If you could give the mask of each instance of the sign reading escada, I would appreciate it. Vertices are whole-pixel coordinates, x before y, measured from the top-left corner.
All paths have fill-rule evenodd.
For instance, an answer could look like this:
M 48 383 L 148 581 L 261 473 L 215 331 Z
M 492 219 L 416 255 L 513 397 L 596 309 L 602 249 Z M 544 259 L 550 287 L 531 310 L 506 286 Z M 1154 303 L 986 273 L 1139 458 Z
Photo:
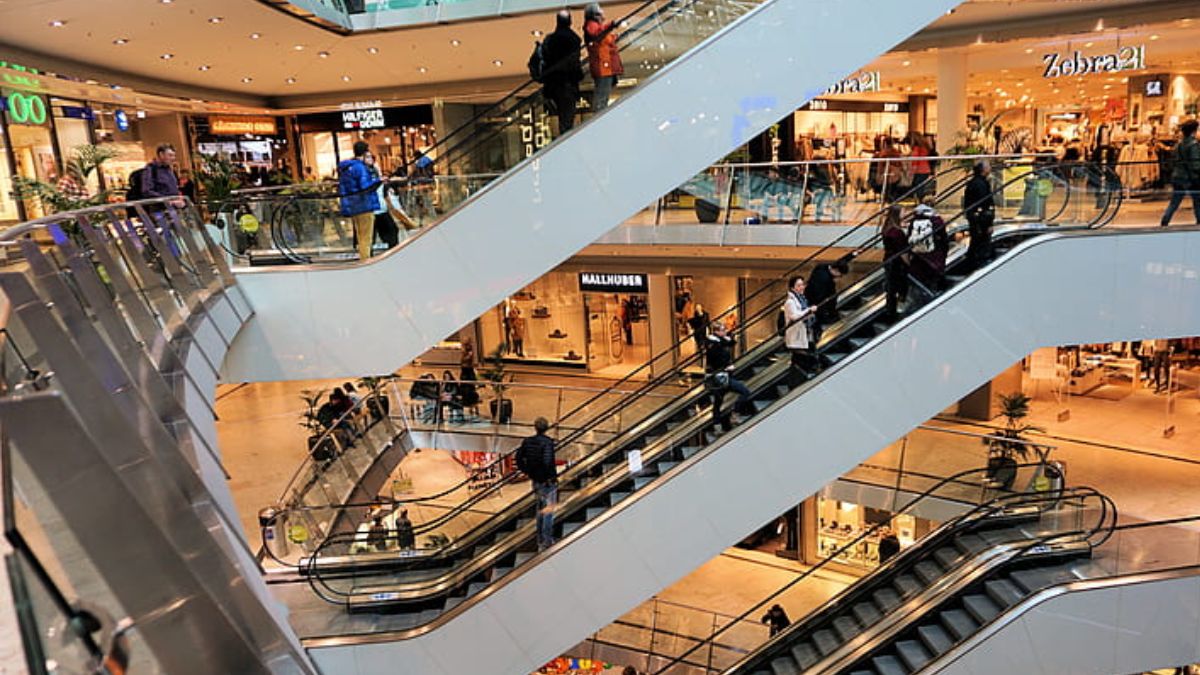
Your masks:
M 1078 76 L 1092 74 L 1115 73 L 1127 70 L 1139 70 L 1145 68 L 1145 45 L 1121 47 L 1115 52 L 1087 57 L 1077 50 L 1072 55 L 1056 54 L 1047 54 L 1042 57 L 1045 67 L 1043 78 L 1052 78 Z

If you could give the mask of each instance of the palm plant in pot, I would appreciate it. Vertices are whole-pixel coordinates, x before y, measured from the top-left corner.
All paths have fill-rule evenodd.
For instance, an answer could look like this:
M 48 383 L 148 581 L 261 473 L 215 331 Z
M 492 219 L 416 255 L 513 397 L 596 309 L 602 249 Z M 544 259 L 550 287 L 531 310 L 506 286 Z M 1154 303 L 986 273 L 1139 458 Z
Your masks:
M 511 382 L 512 376 L 505 372 L 505 365 L 501 357 L 507 345 L 501 345 L 488 355 L 484 361 L 486 365 L 478 375 L 481 380 L 488 381 L 494 397 L 489 406 L 493 421 L 497 423 L 510 423 L 513 413 L 513 401 L 504 397 L 507 382 Z
M 1041 460 L 1045 462 L 1045 456 L 1036 445 L 1030 442 L 1026 435 L 1031 432 L 1045 432 L 1043 428 L 1024 422 L 1030 413 L 1031 398 L 1022 392 L 1018 391 L 1012 393 L 999 395 L 1001 415 L 1005 420 L 1005 427 L 990 434 L 984 440 L 989 452 L 986 474 L 988 481 L 998 488 L 1009 490 L 1016 479 L 1019 462 L 1027 459 L 1031 451 L 1036 452 Z
M 381 389 L 382 384 L 392 376 L 365 376 L 357 379 L 357 384 L 364 389 L 364 404 L 372 423 L 382 420 L 390 410 L 390 401 L 385 393 Z

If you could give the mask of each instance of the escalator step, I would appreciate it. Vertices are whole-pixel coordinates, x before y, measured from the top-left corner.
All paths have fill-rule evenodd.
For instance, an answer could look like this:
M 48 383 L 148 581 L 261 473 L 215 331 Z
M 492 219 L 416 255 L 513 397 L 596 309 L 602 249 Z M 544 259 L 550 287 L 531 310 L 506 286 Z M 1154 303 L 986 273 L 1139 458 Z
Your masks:
M 960 275 L 945 275 L 945 281 L 948 286 L 954 286 L 958 284 L 963 281 L 967 277 Z
M 1008 575 L 1014 581 L 1027 592 L 1032 593 L 1047 587 L 1078 580 L 1079 577 L 1068 568 L 1062 567 L 1053 567 L 1049 568 L 1037 568 L 1015 571 Z
M 633 479 L 633 483 L 635 491 L 641 489 L 655 480 L 655 476 L 640 476 Z
M 888 324 L 881 322 L 872 322 L 872 328 L 877 336 L 890 328 Z
M 751 371 L 754 376 L 756 376 L 766 370 L 767 366 L 763 365 L 756 365 L 752 367 Z
M 842 615 L 833 620 L 833 626 L 837 633 L 844 641 L 848 641 L 860 634 L 862 629 L 854 618 L 850 616 Z
M 584 524 L 580 522 L 571 522 L 562 524 L 562 538 L 566 538 L 581 527 Z
M 447 599 L 442 611 L 444 613 L 449 611 L 463 602 L 464 598 L 460 596 L 456 596 Z
M 956 548 L 947 546 L 937 549 L 934 553 L 934 558 L 941 567 L 946 570 L 950 570 L 957 566 L 960 560 L 964 557 L 962 552 Z
M 679 449 L 684 460 L 688 459 L 695 455 L 701 448 L 697 446 L 685 446 Z
M 630 495 L 630 493 L 621 491 L 622 492 L 613 492 L 609 494 L 609 498 L 610 506 L 614 506 L 626 498 Z
M 890 612 L 901 604 L 901 599 L 898 593 L 894 589 L 888 588 L 883 588 L 874 592 L 872 596 L 877 606 L 885 613 Z
M 876 657 L 871 660 L 875 670 L 879 675 L 907 675 L 908 671 L 897 657 L 889 655 Z
M 585 521 L 590 521 L 595 518 L 604 513 L 607 509 L 600 507 L 588 507 L 585 512 Z
M 433 621 L 443 614 L 443 610 L 431 609 L 418 613 L 416 625 L 423 625 Z
M 923 587 L 913 576 L 906 574 L 901 574 L 893 581 L 893 585 L 900 594 L 901 597 L 908 597 L 919 593 Z
M 874 604 L 869 602 L 862 602 L 855 604 L 852 608 L 852 612 L 861 624 L 868 627 L 873 625 L 882 618 L 882 614 Z
M 834 633 L 827 629 L 822 629 L 813 633 L 812 640 L 819 651 L 822 655 L 828 655 L 840 647 L 842 643 Z
M 467 594 L 467 598 L 474 596 L 487 587 L 487 584 L 483 582 L 474 582 L 468 585 Z
M 530 526 L 534 523 L 534 519 L 530 518 L 519 518 L 516 523 L 516 528 L 521 529 Z
M 602 475 L 606 475 L 612 472 L 619 467 L 621 467 L 624 463 L 620 462 L 604 463 L 601 468 Z
M 497 581 L 512 571 L 513 567 L 506 567 L 502 566 L 500 567 L 496 567 L 491 570 L 490 581 L 494 582 Z
M 931 660 L 929 654 L 921 642 L 913 640 L 905 640 L 897 643 L 895 648 L 901 659 L 911 670 L 918 671 Z
M 946 652 L 953 646 L 955 641 L 942 626 L 936 624 L 920 625 L 917 630 L 918 635 L 922 641 L 933 655 L 940 655 Z
M 785 385 L 780 384 L 776 386 L 775 390 L 777 395 L 777 397 L 781 397 L 785 396 L 789 393 L 790 389 Z
M 977 535 L 971 534 L 967 534 L 956 538 L 954 542 L 956 547 L 964 553 L 971 554 L 977 553 L 987 548 L 988 544 L 982 538 Z
M 831 365 L 836 364 L 845 358 L 849 354 L 845 352 L 829 352 L 824 355 L 829 361 Z
M 786 656 L 781 656 L 771 661 L 771 668 L 770 675 L 801 675 L 802 669 L 798 667 L 794 660 Z
M 519 566 L 523 564 L 527 561 L 533 558 L 535 554 L 531 552 L 520 552 L 515 555 L 514 567 Z
M 943 625 L 957 642 L 963 640 L 974 634 L 978 628 L 978 624 L 966 611 L 959 609 L 953 609 L 938 613 Z
M 670 470 L 679 465 L 679 461 L 664 461 L 656 464 L 658 471 L 659 475 L 662 475 L 666 473 Z
M 791 654 L 800 668 L 806 670 L 814 665 L 819 661 L 821 657 L 815 648 L 809 642 L 802 642 L 791 648 Z
M 851 346 L 853 350 L 857 350 L 866 344 L 870 341 L 868 338 L 850 338 L 848 341 Z
M 754 400 L 753 399 L 752 404 L 756 411 L 757 412 L 761 412 L 771 405 L 772 401 Z
M 922 560 L 914 566 L 914 571 L 919 579 L 927 586 L 931 585 L 943 576 L 944 571 L 937 563 L 930 560 Z
M 994 619 L 1000 612 L 1000 608 L 989 598 L 985 595 L 979 594 L 973 594 L 963 597 L 962 602 L 966 610 L 976 621 L 982 625 Z
M 1024 597 L 1024 593 L 1012 582 L 1006 579 L 997 579 L 985 583 L 985 590 L 988 596 L 998 605 L 1002 608 L 1010 607 L 1018 602 Z

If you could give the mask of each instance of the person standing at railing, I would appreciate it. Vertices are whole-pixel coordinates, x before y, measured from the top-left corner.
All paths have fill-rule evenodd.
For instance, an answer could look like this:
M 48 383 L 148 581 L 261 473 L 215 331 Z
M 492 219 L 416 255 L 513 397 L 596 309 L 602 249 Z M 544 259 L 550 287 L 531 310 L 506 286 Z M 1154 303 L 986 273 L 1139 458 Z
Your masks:
M 364 161 L 367 166 L 372 183 L 377 184 L 377 205 L 374 214 L 372 245 L 376 236 L 384 243 L 387 249 L 397 246 L 399 241 L 399 229 L 389 212 L 388 204 L 386 195 L 387 183 L 382 180 L 381 174 L 376 165 L 376 157 L 369 151 L 364 157 Z
M 372 175 L 365 159 L 369 151 L 369 145 L 364 141 L 358 141 L 353 145 L 354 158 L 340 162 L 338 169 L 339 175 L 340 214 L 352 220 L 359 260 L 366 260 L 370 257 L 374 231 L 374 216 L 379 207 L 378 196 L 374 188 L 377 179 L 372 181 Z
M 991 238 L 995 206 L 992 186 L 989 178 L 991 171 L 990 163 L 986 160 L 980 160 L 973 165 L 973 175 L 964 188 L 963 207 L 968 221 L 970 238 L 967 255 L 969 267 L 973 271 L 980 268 L 991 260 L 993 254 Z
M 789 378 L 791 386 L 796 386 L 812 377 L 818 366 L 812 347 L 812 330 L 816 321 L 815 310 L 805 295 L 806 283 L 804 277 L 798 276 L 790 279 L 788 295 L 783 305 L 784 335 L 785 344 L 791 353 L 791 367 Z
M 549 423 L 544 417 L 539 417 L 534 421 L 535 434 L 524 439 L 515 452 L 517 467 L 530 478 L 537 501 L 536 530 L 539 551 L 544 551 L 555 543 L 553 527 L 554 510 L 557 502 L 557 468 L 555 454 L 555 443 L 547 434 Z
M 584 37 L 588 52 L 589 68 L 594 84 L 592 112 L 599 113 L 608 106 L 611 93 L 620 77 L 624 72 L 617 43 L 618 34 L 612 21 L 605 21 L 603 11 L 597 3 L 590 3 L 585 10 Z
M 583 77 L 579 54 L 582 47 L 582 39 L 571 29 L 572 21 L 570 11 L 564 8 L 556 14 L 556 30 L 546 37 L 542 45 L 542 57 L 545 65 L 542 78 L 544 98 L 558 116 L 560 135 L 573 128 L 580 83 Z
M 1200 225 L 1200 144 L 1195 136 L 1200 125 L 1196 120 L 1188 120 L 1180 125 L 1182 139 L 1173 152 L 1171 164 L 1172 168 L 1171 176 L 1172 192 L 1169 203 L 1161 219 L 1161 226 L 1167 227 L 1186 195 L 1191 194 L 1192 205 L 1197 225 Z

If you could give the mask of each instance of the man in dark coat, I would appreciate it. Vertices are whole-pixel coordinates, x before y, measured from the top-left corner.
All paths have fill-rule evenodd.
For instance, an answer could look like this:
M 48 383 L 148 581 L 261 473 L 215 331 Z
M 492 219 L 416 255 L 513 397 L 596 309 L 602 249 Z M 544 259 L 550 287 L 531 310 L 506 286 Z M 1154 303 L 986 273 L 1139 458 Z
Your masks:
M 550 424 L 544 417 L 539 417 L 534 421 L 535 435 L 526 438 L 516 452 L 517 465 L 530 478 L 537 501 L 536 527 L 539 551 L 545 550 L 555 543 L 553 528 L 554 512 L 557 501 L 557 468 L 555 454 L 555 443 L 547 434 Z
M 559 134 L 564 133 L 574 127 L 576 102 L 579 95 L 579 84 L 583 77 L 580 52 L 582 48 L 582 38 L 571 29 L 571 14 L 566 8 L 556 14 L 556 30 L 546 37 L 542 45 L 542 55 L 544 66 L 542 81 L 544 96 L 556 112 L 559 120 Z
M 815 266 L 807 282 L 805 289 L 805 297 L 811 306 L 816 307 L 816 321 L 813 326 L 812 339 L 813 348 L 818 347 L 823 328 L 837 321 L 840 316 L 836 306 L 837 280 L 849 270 L 849 256 L 844 256 L 833 263 L 821 263 Z
M 990 172 L 990 163 L 986 160 L 980 160 L 973 166 L 973 175 L 965 187 L 963 206 L 969 225 L 970 239 L 967 256 L 971 270 L 978 269 L 991 260 L 993 255 L 991 237 L 995 206 L 992 187 L 989 180 Z

